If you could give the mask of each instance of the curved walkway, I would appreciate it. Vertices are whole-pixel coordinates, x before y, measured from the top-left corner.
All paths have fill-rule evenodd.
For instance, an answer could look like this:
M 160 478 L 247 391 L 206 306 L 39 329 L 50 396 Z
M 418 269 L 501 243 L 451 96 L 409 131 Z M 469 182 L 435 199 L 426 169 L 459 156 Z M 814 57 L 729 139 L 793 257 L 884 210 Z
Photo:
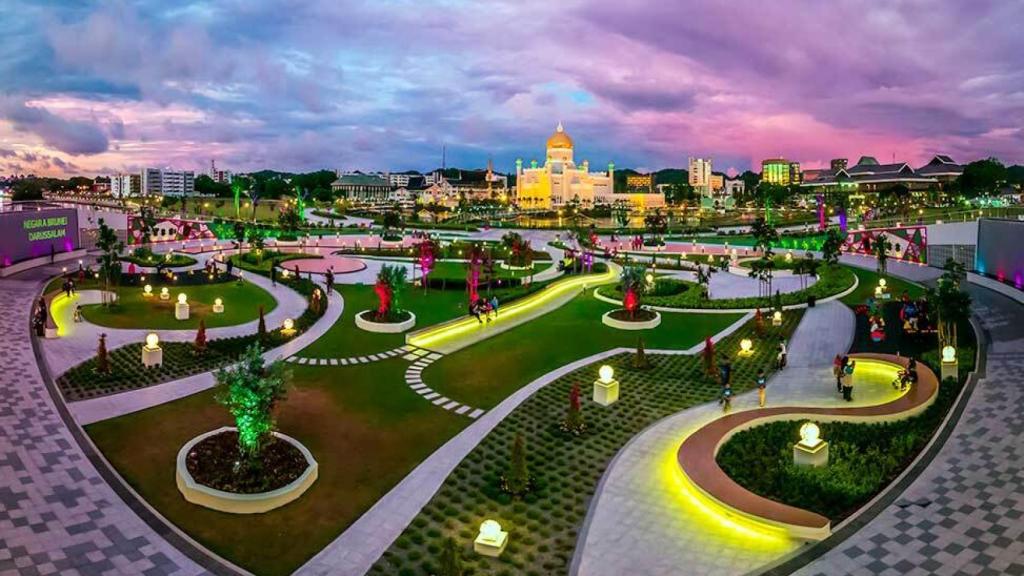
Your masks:
M 1024 306 L 990 290 L 971 285 L 967 287 L 974 300 L 974 311 L 984 329 L 989 343 L 983 374 L 949 438 L 923 472 L 913 480 L 899 498 L 884 508 L 882 512 L 796 574 L 806 576 L 854 575 L 1024 575 L 1024 412 Z M 789 574 L 791 567 L 771 573 Z
M 413 520 L 459 463 L 510 413 L 539 389 L 573 371 L 612 356 L 634 350 L 630 348 L 614 348 L 567 364 L 540 377 L 510 395 L 494 408 L 476 417 L 474 422 L 430 455 L 343 533 L 308 562 L 295 572 L 295 576 L 363 576 Z M 746 315 L 711 338 L 716 343 L 731 334 L 751 318 Z M 696 354 L 704 348 L 702 342 L 685 351 L 648 350 L 648 353 Z
M 39 370 L 29 334 L 29 317 L 35 295 L 57 268 L 31 270 L 0 281 L 0 357 L 4 369 L 0 370 L 0 574 L 148 574 L 191 575 L 207 573 L 205 569 L 191 561 L 152 529 L 114 492 L 83 452 L 71 430 L 64 423 Z
M 752 530 L 704 504 L 696 491 L 687 489 L 676 459 L 680 441 L 708 422 L 721 417 L 721 408 L 713 402 L 686 410 L 662 420 L 635 437 L 618 454 L 604 474 L 581 531 L 571 573 L 589 576 L 635 573 L 677 575 L 681 566 L 687 566 L 686 574 L 740 574 L 766 564 L 798 548 L 800 543 L 785 536 Z M 850 406 L 836 395 L 830 362 L 836 353 L 848 351 L 856 323 L 853 312 L 839 302 L 830 302 L 808 309 L 790 341 L 787 369 L 775 374 L 768 383 L 768 406 L 791 402 L 823 406 Z M 871 405 L 885 401 L 894 392 L 887 386 L 876 390 L 858 389 L 854 405 Z M 757 407 L 757 392 L 753 391 L 733 398 L 734 411 Z
M 798 507 L 781 503 L 751 492 L 736 482 L 723 471 L 716 461 L 718 450 L 733 434 L 768 422 L 810 420 L 818 422 L 846 421 L 861 422 L 878 422 L 899 420 L 918 415 L 935 401 L 939 387 L 938 378 L 931 369 L 921 364 L 919 381 L 910 386 L 907 392 L 886 403 L 870 406 L 852 408 L 842 407 L 822 408 L 799 406 L 767 407 L 730 414 L 713 421 L 699 429 L 684 440 L 677 451 L 677 461 L 684 476 L 699 491 L 728 510 L 796 537 L 819 540 L 829 536 L 831 524 L 827 517 Z M 850 354 L 857 363 L 856 389 L 860 391 L 869 386 L 885 386 L 896 378 L 898 370 L 906 368 L 909 359 L 885 354 Z

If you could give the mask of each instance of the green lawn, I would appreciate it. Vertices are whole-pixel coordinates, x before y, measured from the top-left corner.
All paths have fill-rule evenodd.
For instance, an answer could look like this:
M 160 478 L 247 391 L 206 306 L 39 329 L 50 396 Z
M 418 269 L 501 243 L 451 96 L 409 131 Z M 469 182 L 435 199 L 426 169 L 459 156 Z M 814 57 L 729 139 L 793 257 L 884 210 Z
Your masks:
M 467 265 L 462 262 L 453 262 L 445 261 L 436 263 L 434 268 L 429 275 L 431 279 L 438 280 L 442 278 L 458 280 L 465 280 L 467 275 Z M 539 261 L 535 263 L 533 270 L 510 270 L 504 269 L 496 264 L 494 268 L 495 275 L 498 279 L 527 277 L 532 274 L 535 275 L 548 268 L 553 264 L 549 261 L 543 262 Z
M 442 358 L 424 370 L 424 381 L 437 391 L 455 400 L 481 408 L 493 407 L 511 393 L 554 368 L 604 350 L 620 346 L 635 348 L 639 336 L 643 336 L 646 348 L 686 349 L 723 329 L 740 318 L 742 314 L 697 314 L 663 313 L 661 325 L 657 329 L 633 332 L 614 329 L 601 323 L 601 315 L 616 307 L 593 298 L 589 292 L 536 320 Z
M 316 341 L 301 352 L 304 357 L 341 357 L 358 356 L 385 351 L 403 345 L 405 341 L 405 334 L 382 334 L 367 332 L 355 326 L 354 315 L 364 310 L 376 309 L 378 301 L 371 285 L 338 285 L 338 289 L 344 300 L 344 309 L 342 315 L 328 331 Z M 401 308 L 412 311 L 417 317 L 415 329 L 426 327 L 466 314 L 466 297 L 462 290 L 443 290 L 433 289 L 427 292 L 408 286 L 401 296 Z
M 170 299 L 165 301 L 159 298 L 160 287 L 154 286 L 152 296 L 144 298 L 142 289 L 137 287 L 125 287 L 120 289 L 120 304 L 108 308 L 101 305 L 87 305 L 82 307 L 82 313 L 85 319 L 95 324 L 113 328 L 162 329 L 186 329 L 198 327 L 199 319 L 204 319 L 207 328 L 238 325 L 258 318 L 258 307 L 262 305 L 266 314 L 277 306 L 276 300 L 268 292 L 249 282 L 225 282 L 208 285 L 169 287 Z M 174 310 L 178 293 L 186 293 L 190 307 L 190 316 L 188 320 L 180 321 L 175 319 Z M 213 314 L 212 307 L 216 298 L 222 298 L 225 308 L 222 314 Z
M 176 453 L 185 442 L 199 434 L 232 422 L 226 411 L 213 400 L 214 391 L 207 391 L 140 412 L 85 427 L 92 440 L 119 472 L 143 498 L 169 520 L 212 551 L 259 575 L 285 575 L 291 573 L 351 524 L 427 456 L 471 421 L 440 409 L 411 391 L 402 379 L 407 363 L 398 359 L 351 367 L 314 367 L 291 366 L 295 383 L 276 413 L 279 430 L 301 441 L 319 462 L 319 479 L 298 501 L 265 514 L 235 515 L 211 511 L 186 502 L 176 488 L 174 469 Z
M 859 280 L 858 288 L 840 300 L 850 306 L 864 304 L 867 298 L 874 295 L 874 290 L 881 276 L 877 272 L 854 266 L 847 266 Z M 916 298 L 924 294 L 924 288 L 918 284 L 898 278 L 892 275 L 887 275 L 886 279 L 888 288 L 894 299 L 898 299 L 906 291 L 911 298 Z

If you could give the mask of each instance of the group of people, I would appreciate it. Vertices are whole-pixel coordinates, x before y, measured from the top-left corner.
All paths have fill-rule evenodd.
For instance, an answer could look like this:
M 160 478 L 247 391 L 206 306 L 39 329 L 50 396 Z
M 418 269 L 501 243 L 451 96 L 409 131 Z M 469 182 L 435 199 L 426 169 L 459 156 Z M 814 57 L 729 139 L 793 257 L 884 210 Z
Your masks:
M 64 279 L 62 286 L 62 290 L 68 298 L 72 297 L 76 291 L 76 287 L 74 279 L 69 276 Z
M 480 297 L 470 303 L 469 309 L 469 313 L 477 319 L 479 323 L 483 324 L 485 320 L 489 323 L 492 319 L 492 314 L 494 319 L 497 318 L 499 303 L 497 296 L 492 296 L 490 300 Z
M 731 386 L 732 366 L 728 358 L 724 358 L 721 362 L 718 363 L 719 376 L 721 384 L 721 390 L 719 402 L 724 412 L 728 412 L 731 408 L 731 399 L 733 395 L 733 391 Z M 758 403 L 761 408 L 765 407 L 766 399 L 767 378 L 764 368 L 759 368 L 756 373 L 754 384 L 758 392 Z
M 833 362 L 833 374 L 836 379 L 837 390 L 842 396 L 845 401 L 852 401 L 853 378 L 855 367 L 855 361 L 844 355 L 837 354 Z

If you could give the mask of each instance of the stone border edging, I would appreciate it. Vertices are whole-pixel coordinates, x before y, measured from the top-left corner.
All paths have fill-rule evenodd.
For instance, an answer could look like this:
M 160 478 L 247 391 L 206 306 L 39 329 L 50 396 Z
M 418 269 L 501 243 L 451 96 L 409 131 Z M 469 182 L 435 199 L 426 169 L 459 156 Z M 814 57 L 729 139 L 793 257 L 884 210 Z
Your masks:
M 759 308 L 677 308 L 648 305 L 644 305 L 649 309 L 661 312 L 678 313 L 695 313 L 699 314 L 710 313 L 714 314 L 721 313 L 740 313 L 755 312 Z M 852 286 L 842 292 L 836 294 L 822 299 L 816 300 L 816 304 L 829 302 L 840 299 L 854 292 L 859 286 L 859 278 L 854 274 L 855 281 Z M 619 305 L 621 302 L 599 293 L 600 288 L 595 288 L 594 293 L 594 297 L 604 302 Z M 784 305 L 782 310 L 791 310 L 808 308 L 808 304 L 806 302 L 798 304 Z M 770 304 L 760 309 L 771 309 Z
M 215 489 L 197 482 L 188 470 L 186 461 L 189 453 L 198 443 L 208 438 L 222 433 L 236 430 L 236 427 L 224 426 L 195 437 L 182 446 L 176 457 L 176 484 L 183 497 L 189 502 L 200 506 L 222 512 L 234 514 L 253 514 L 264 513 L 286 505 L 302 496 L 318 478 L 318 463 L 307 448 L 302 443 L 291 437 L 278 432 L 273 432 L 274 437 L 289 443 L 301 452 L 307 463 L 307 467 L 300 476 L 286 486 L 266 492 L 249 494 L 233 493 Z
M 661 324 L 661 315 L 657 310 L 653 311 L 655 315 L 653 319 L 645 321 L 625 321 L 614 318 L 610 315 L 616 312 L 623 309 L 619 308 L 607 312 L 602 315 L 602 323 L 607 326 L 620 330 L 633 331 L 651 329 L 655 328 Z
M 412 328 L 416 322 L 416 317 L 414 313 L 408 310 L 404 311 L 410 316 L 407 320 L 391 323 L 374 321 L 363 318 L 363 315 L 373 310 L 365 310 L 355 314 L 355 323 L 357 327 L 368 332 L 389 334 L 402 333 Z
M 798 549 L 771 564 L 748 573 L 749 576 L 787 576 L 808 565 L 840 545 L 867 525 L 897 500 L 931 463 L 948 441 L 961 418 L 979 380 L 985 375 L 986 355 L 989 338 L 973 316 L 970 321 L 974 331 L 977 345 L 975 370 L 970 373 L 957 399 L 926 446 L 920 451 L 915 459 L 884 489 L 871 500 L 836 526 L 831 535 L 807 548 Z

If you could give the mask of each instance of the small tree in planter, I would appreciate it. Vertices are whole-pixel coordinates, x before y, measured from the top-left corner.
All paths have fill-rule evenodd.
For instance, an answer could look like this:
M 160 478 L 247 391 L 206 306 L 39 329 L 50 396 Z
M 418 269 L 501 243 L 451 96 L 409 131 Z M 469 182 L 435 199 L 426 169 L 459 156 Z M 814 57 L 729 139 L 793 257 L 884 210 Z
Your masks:
M 110 368 L 109 357 L 106 345 L 106 334 L 104 333 L 99 336 L 99 341 L 97 351 L 96 365 L 95 369 L 96 373 L 103 375 L 108 375 L 110 372 Z
M 257 333 L 258 339 L 261 344 L 266 342 L 267 338 L 267 332 L 263 306 L 260 304 L 258 311 L 259 314 L 258 319 L 258 328 Z
M 636 352 L 633 358 L 633 368 L 640 370 L 644 370 L 650 368 L 650 363 L 646 355 L 643 338 L 638 338 L 638 340 Z
M 511 450 L 509 466 L 508 470 L 501 480 L 501 487 L 503 491 L 517 498 L 522 496 L 529 492 L 531 485 L 531 481 L 527 464 L 525 444 L 521 433 L 517 433 Z
M 194 353 L 197 355 L 202 355 L 206 353 L 207 349 L 207 342 L 205 322 L 202 318 L 200 321 L 195 339 L 193 345 Z
M 705 345 L 702 353 L 702 357 L 705 374 L 709 377 L 714 377 L 717 371 L 717 367 L 716 363 L 714 345 L 712 338 L 708 336 L 705 341 Z
M 566 416 L 562 423 L 561 428 L 564 432 L 577 436 L 581 435 L 586 430 L 586 425 L 583 418 L 580 399 L 580 388 L 578 383 L 574 383 L 569 394 L 569 408 Z
M 644 285 L 645 270 L 643 266 L 637 265 L 629 265 L 623 267 L 620 278 L 623 297 L 623 307 L 627 312 L 631 319 L 635 319 L 636 311 L 640 308 L 641 300 L 641 295 Z
M 450 537 L 446 539 L 441 555 L 439 576 L 463 576 L 464 573 L 462 563 L 461 552 L 454 538 Z
M 216 372 L 218 392 L 217 401 L 225 406 L 234 418 L 238 432 L 239 468 L 242 464 L 258 467 L 262 446 L 275 427 L 273 411 L 279 401 L 284 399 L 289 376 L 280 360 L 265 367 L 259 344 L 255 344 L 246 349 L 235 366 L 221 369 Z
M 755 333 L 760 337 L 764 335 L 764 321 L 762 313 L 760 308 L 757 308 L 755 312 L 755 318 L 754 316 L 755 323 L 754 325 L 755 329 Z
M 384 264 L 379 271 L 374 289 L 378 299 L 378 307 L 374 316 L 375 320 L 382 322 L 392 322 L 400 319 L 403 313 L 400 307 L 400 295 L 406 281 L 407 273 L 406 268 L 400 265 L 393 265 Z

